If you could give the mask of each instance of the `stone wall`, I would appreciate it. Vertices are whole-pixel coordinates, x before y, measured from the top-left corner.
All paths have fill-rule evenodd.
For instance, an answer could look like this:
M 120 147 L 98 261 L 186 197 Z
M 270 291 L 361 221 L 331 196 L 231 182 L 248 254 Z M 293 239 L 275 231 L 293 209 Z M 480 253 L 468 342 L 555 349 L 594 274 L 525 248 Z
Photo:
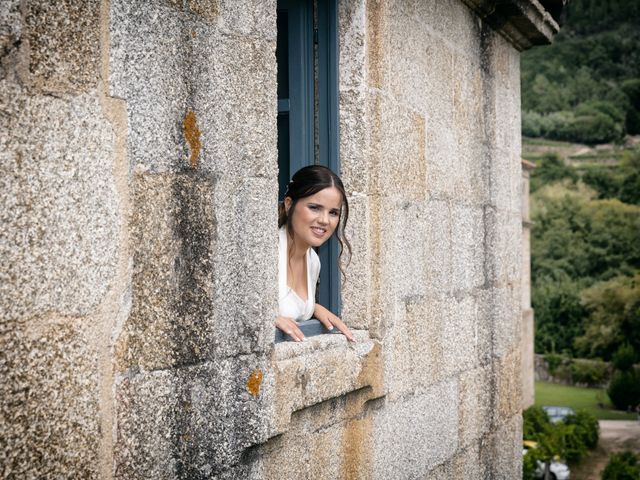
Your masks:
M 343 1 L 339 2 L 341 165 L 352 213 L 348 230 L 355 252 L 343 287 L 344 319 L 354 329 L 358 344 L 350 345 L 339 335 L 318 336 L 302 344 L 273 344 L 277 284 L 276 9 L 276 1 L 178 0 L 56 2 L 7 0 L 0 7 L 0 151 L 2 218 L 0 233 L 1 381 L 0 459 L 2 478 L 518 478 L 520 474 L 521 352 L 521 265 L 519 49 L 549 40 L 555 24 L 535 2 L 509 2 L 491 11 L 483 1 Z

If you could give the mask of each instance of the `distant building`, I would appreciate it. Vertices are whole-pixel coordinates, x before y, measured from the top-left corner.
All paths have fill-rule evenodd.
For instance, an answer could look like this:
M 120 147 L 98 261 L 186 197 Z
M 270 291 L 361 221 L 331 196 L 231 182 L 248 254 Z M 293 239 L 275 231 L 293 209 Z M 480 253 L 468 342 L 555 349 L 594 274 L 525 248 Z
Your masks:
M 531 303 L 531 270 L 530 237 L 532 225 L 529 210 L 529 183 L 531 170 L 535 168 L 535 164 L 523 159 L 522 164 L 522 230 L 523 234 L 522 243 L 522 274 L 521 278 L 522 286 L 522 338 L 521 342 L 522 348 L 522 389 L 523 410 L 535 403 L 534 391 L 535 369 L 534 346 L 534 314 Z
M 520 134 L 520 50 L 550 42 L 559 25 L 537 0 L 430 0 L 375 1 L 151 0 L 72 1 L 6 0 L 0 8 L 1 277 L 0 384 L 0 469 L 3 478 L 232 479 L 282 479 L 521 478 L 522 345 L 522 238 Z M 336 250 L 324 249 L 320 295 L 356 332 L 358 343 L 349 346 L 341 335 L 321 335 L 301 344 L 273 343 L 277 296 L 277 191 L 293 169 L 315 161 L 340 169 L 352 206 L 348 229 L 355 252 L 342 286 L 332 262 Z

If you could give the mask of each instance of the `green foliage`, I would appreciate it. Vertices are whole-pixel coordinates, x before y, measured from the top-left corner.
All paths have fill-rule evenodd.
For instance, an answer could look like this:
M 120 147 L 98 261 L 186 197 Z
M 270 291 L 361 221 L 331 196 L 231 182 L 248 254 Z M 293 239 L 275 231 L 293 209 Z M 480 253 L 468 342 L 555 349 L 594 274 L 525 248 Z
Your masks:
M 529 449 L 523 457 L 523 480 L 536 480 L 535 473 L 538 459 L 536 449 Z
M 571 378 L 573 383 L 591 386 L 603 385 L 607 380 L 609 373 L 609 367 L 607 363 L 601 360 L 578 359 L 574 359 L 571 363 Z
M 532 196 L 532 219 L 536 227 L 532 230 L 532 302 L 536 312 L 536 352 L 567 352 L 574 356 L 583 356 L 608 360 L 627 336 L 634 350 L 640 351 L 640 321 L 637 316 L 640 306 L 639 279 L 632 282 L 633 274 L 640 269 L 640 206 L 625 204 L 616 199 L 595 199 L 596 192 L 579 181 L 575 182 L 571 171 L 554 157 L 547 157 L 541 164 L 539 177 L 540 185 Z M 624 161 L 628 172 L 635 167 L 640 161 L 635 153 Z
M 640 463 L 638 457 L 633 453 L 629 451 L 625 451 L 625 452 L 612 454 L 602 474 L 602 480 L 637 480 L 640 476 Z
M 640 149 L 628 150 L 623 152 L 620 165 L 615 168 L 600 165 L 588 168 L 583 173 L 581 178 L 583 182 L 595 190 L 599 199 L 610 198 L 616 198 L 624 203 L 640 205 Z
M 628 343 L 623 343 L 613 355 L 612 360 L 614 365 L 617 370 L 623 371 L 627 371 L 631 370 L 638 357 L 633 347 Z
M 540 407 L 536 406 L 532 406 L 523 411 L 523 438 L 526 440 L 539 440 L 544 434 L 547 428 L 551 423 L 547 413 Z
M 581 178 L 583 182 L 594 189 L 598 194 L 598 198 L 618 198 L 621 185 L 623 179 L 617 170 L 602 165 L 596 165 L 585 170 Z
M 556 280 L 549 278 L 545 278 L 536 282 L 532 291 L 532 302 L 536 312 L 535 351 L 540 352 L 553 352 L 558 350 L 573 352 L 574 339 L 584 333 L 583 320 L 585 313 L 584 308 L 580 302 L 580 283 L 565 279 Z M 551 375 L 562 376 L 556 367 Z
M 584 457 L 588 450 L 596 447 L 598 440 L 599 432 L 598 421 L 593 415 L 585 411 L 579 411 L 574 415 L 567 417 L 566 421 L 554 424 L 550 422 L 548 417 L 542 408 L 533 406 L 523 412 L 523 439 L 528 440 L 533 440 L 537 442 L 537 448 L 529 449 L 523 460 L 523 478 L 533 478 L 537 460 L 547 463 L 557 457 L 578 463 Z
M 565 22 L 553 45 L 534 48 L 522 54 L 522 80 L 523 134 L 588 143 L 606 142 L 619 140 L 625 133 L 634 134 L 640 132 L 640 106 L 638 100 L 640 96 L 640 57 L 638 46 L 640 42 L 639 15 L 640 1 L 609 0 L 602 2 L 583 0 L 572 0 L 565 8 Z
M 544 357 L 551 375 L 554 375 L 557 370 L 561 365 L 567 361 L 568 357 L 564 355 L 553 352 L 545 353 Z
M 584 444 L 587 449 L 594 449 L 597 445 L 599 437 L 599 426 L 597 418 L 592 414 L 584 410 L 580 410 L 574 415 L 568 416 L 565 420 L 565 424 L 574 426 L 573 434 L 579 438 L 580 443 Z
M 550 139 L 590 144 L 596 144 L 622 140 L 624 133 L 624 117 L 618 121 L 606 112 L 619 112 L 618 108 L 611 102 L 600 102 L 604 108 L 600 110 L 586 104 L 581 104 L 575 111 L 561 110 L 551 112 L 546 114 L 533 111 L 524 111 L 522 119 L 522 135 L 534 137 L 542 136 Z
M 625 21 L 637 24 L 640 20 L 640 1 L 636 0 L 572 0 L 569 4 L 569 8 L 565 9 L 566 27 L 570 34 L 577 33 L 592 33 L 609 29 L 618 24 Z
M 573 141 L 588 144 L 598 144 L 622 140 L 624 133 L 623 121 L 616 122 L 612 117 L 595 109 L 586 106 L 582 103 L 576 110 L 576 115 L 571 121 L 560 127 L 555 136 L 550 138 Z M 613 104 L 609 104 L 612 110 L 616 109 Z
M 607 281 L 597 283 L 582 292 L 582 304 L 589 313 L 586 323 L 585 333 L 574 341 L 577 352 L 590 357 L 599 357 L 607 360 L 612 359 L 614 354 L 623 355 L 625 350 L 619 350 L 625 345 L 629 346 L 635 360 L 640 349 L 640 271 L 632 277 L 626 276 L 619 276 Z
M 534 192 L 544 185 L 565 179 L 569 179 L 575 182 L 578 176 L 574 169 L 566 165 L 557 153 L 549 153 L 544 155 L 537 163 L 536 167 L 530 181 L 530 192 Z
M 640 371 L 634 369 L 626 371 L 616 371 L 614 374 L 607 391 L 610 398 L 613 403 L 618 409 L 623 410 L 633 409 L 640 404 Z
M 640 205 L 640 149 L 635 149 L 635 150 L 625 152 L 623 155 L 620 168 L 622 179 L 619 189 L 619 198 L 621 201 L 626 203 Z
M 577 425 L 564 423 L 561 428 L 563 429 L 563 435 L 565 456 L 563 457 L 570 462 L 580 462 L 586 454 L 588 450 L 583 437 L 586 433 L 579 429 Z
M 629 100 L 629 105 L 626 112 L 625 119 L 625 123 L 626 129 L 629 134 L 640 134 L 640 78 L 634 78 L 623 81 L 621 85 L 622 90 Z

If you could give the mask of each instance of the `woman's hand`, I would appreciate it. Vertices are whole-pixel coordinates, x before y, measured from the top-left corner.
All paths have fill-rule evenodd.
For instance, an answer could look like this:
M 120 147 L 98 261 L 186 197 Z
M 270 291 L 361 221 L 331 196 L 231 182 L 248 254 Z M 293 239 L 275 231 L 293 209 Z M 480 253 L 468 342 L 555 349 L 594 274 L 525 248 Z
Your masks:
M 328 330 L 332 330 L 334 326 L 342 333 L 343 333 L 348 340 L 355 343 L 355 340 L 352 333 L 342 320 L 327 309 L 321 305 L 316 303 L 314 311 L 314 315 Z
M 292 337 L 295 341 L 300 342 L 306 340 L 302 332 L 299 328 L 297 322 L 291 318 L 287 317 L 278 316 L 276 322 L 276 327 L 282 331 L 286 334 Z

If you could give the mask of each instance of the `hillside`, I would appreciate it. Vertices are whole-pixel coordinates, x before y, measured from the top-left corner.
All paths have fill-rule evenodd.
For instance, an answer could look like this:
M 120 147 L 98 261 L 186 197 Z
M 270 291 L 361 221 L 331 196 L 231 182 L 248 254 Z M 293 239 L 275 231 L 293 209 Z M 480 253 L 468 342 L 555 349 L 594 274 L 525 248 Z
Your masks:
M 522 131 L 525 136 L 582 143 L 590 145 L 623 141 L 626 135 L 640 135 L 640 0 L 572 0 L 565 9 L 564 24 L 553 45 L 530 49 L 522 55 Z

